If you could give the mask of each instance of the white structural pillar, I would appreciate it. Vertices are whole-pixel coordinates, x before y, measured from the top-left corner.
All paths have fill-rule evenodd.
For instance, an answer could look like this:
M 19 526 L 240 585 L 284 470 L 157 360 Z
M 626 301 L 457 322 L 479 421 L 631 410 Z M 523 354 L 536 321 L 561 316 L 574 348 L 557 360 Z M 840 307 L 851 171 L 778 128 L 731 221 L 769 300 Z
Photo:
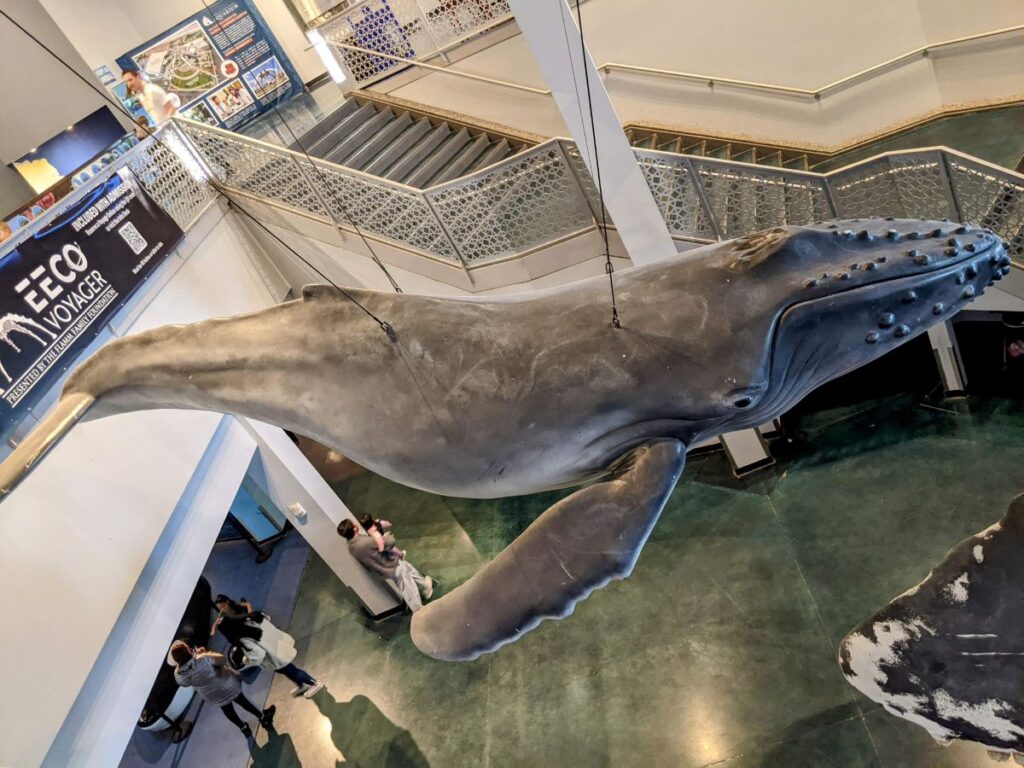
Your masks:
M 641 264 L 675 255 L 676 248 L 626 137 L 612 103 L 590 55 L 581 44 L 579 27 L 565 0 L 508 0 L 519 26 L 547 82 L 567 126 L 596 184 L 598 178 L 597 167 L 599 161 L 605 205 L 633 264 Z M 593 109 L 593 131 L 591 125 L 590 104 Z M 589 104 L 588 99 L 587 73 L 589 73 Z
M 953 326 L 949 320 L 936 326 L 931 327 L 927 332 L 930 343 L 936 358 L 945 395 L 950 396 L 964 395 L 966 388 L 967 378 L 963 366 Z
M 565 0 L 509 0 L 509 4 L 538 65 L 543 73 L 564 120 L 595 182 L 598 178 L 598 160 L 605 205 L 634 266 L 674 256 L 677 252 L 664 220 L 624 133 L 621 123 L 588 50 L 581 43 L 579 26 Z M 740 475 L 773 463 L 757 430 L 747 430 L 720 438 L 736 473 Z

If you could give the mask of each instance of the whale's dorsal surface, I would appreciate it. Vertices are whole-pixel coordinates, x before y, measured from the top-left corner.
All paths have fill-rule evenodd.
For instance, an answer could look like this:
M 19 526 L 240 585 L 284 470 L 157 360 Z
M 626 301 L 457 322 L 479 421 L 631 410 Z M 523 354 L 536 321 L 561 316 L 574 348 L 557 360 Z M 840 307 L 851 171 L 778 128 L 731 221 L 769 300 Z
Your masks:
M 415 615 L 412 634 L 420 647 L 442 658 L 470 658 L 516 638 L 543 618 L 566 615 L 577 601 L 609 579 L 627 576 L 681 469 L 686 446 L 703 437 L 761 424 L 782 414 L 815 387 L 871 360 L 945 320 L 1009 270 L 1006 246 L 988 230 L 943 222 L 871 220 L 778 228 L 759 235 L 700 248 L 681 257 L 623 271 L 615 281 L 623 328 L 610 327 L 607 277 L 521 295 L 443 298 L 307 285 L 300 299 L 247 315 L 149 331 L 112 342 L 72 373 L 58 406 L 0 468 L 0 490 L 6 493 L 76 420 L 143 408 L 200 408 L 260 419 L 308 436 L 396 482 L 445 495 L 488 498 L 522 494 L 602 480 L 555 505 L 479 574 Z

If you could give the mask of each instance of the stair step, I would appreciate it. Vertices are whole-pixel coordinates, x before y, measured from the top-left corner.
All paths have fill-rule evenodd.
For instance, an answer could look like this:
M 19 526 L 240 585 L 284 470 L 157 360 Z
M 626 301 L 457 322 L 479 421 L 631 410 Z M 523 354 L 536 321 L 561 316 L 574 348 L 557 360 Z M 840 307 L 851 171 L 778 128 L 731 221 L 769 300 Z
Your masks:
M 467 128 L 461 128 L 458 132 L 450 136 L 438 147 L 403 181 L 410 186 L 422 187 L 469 141 L 469 134 Z
M 326 154 L 325 159 L 331 162 L 344 165 L 347 158 L 355 152 L 388 124 L 394 120 L 394 115 L 390 109 L 384 109 L 373 116 L 349 134 Z
M 354 98 L 345 101 L 342 105 L 329 114 L 300 136 L 298 141 L 288 147 L 294 151 L 302 151 L 302 147 L 308 149 L 344 119 L 360 108 L 358 103 Z
M 345 165 L 358 170 L 362 170 L 374 160 L 394 139 L 405 131 L 414 122 L 408 111 L 403 113 L 382 127 L 377 133 L 346 159 Z
M 331 149 L 350 133 L 375 115 L 376 111 L 373 104 L 367 103 L 347 116 L 338 124 L 312 145 L 307 145 L 307 151 L 313 156 L 323 158 L 329 153 Z
M 754 163 L 756 162 L 756 151 L 754 147 L 750 147 L 745 149 L 741 149 L 732 155 L 730 159 L 737 162 Z
M 680 150 L 681 154 L 684 154 L 696 156 L 705 156 L 707 148 L 707 143 L 704 139 L 699 141 L 685 146 Z
M 806 154 L 802 154 L 786 159 L 783 163 L 783 168 L 806 171 L 809 170 L 809 159 Z
M 485 151 L 491 142 L 487 134 L 481 134 L 467 144 L 445 165 L 430 179 L 426 186 L 432 186 L 444 183 L 465 174 L 469 168 Z
M 732 151 L 732 145 L 727 143 L 720 145 L 708 149 L 705 156 L 720 159 L 731 159 Z
M 507 139 L 503 138 L 499 141 L 493 142 L 489 148 L 484 152 L 480 156 L 477 160 L 466 172 L 471 173 L 489 166 L 499 161 L 513 153 Z
M 380 176 L 404 154 L 408 151 L 431 130 L 432 126 L 426 118 L 422 118 L 410 126 L 381 151 L 363 170 L 370 174 Z
M 393 165 L 386 170 L 382 175 L 386 178 L 404 183 L 409 174 L 440 144 L 451 135 L 451 127 L 444 121 L 428 133 Z
M 682 140 L 681 136 L 660 143 L 657 147 L 658 151 L 678 153 Z

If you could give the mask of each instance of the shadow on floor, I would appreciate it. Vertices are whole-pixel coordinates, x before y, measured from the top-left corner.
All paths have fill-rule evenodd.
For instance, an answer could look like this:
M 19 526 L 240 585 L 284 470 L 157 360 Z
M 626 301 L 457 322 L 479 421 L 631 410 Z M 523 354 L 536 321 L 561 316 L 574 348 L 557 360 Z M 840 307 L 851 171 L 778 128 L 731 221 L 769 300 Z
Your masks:
M 349 702 L 337 702 L 326 689 L 313 698 L 321 713 L 331 722 L 331 739 L 345 758 L 344 766 L 354 768 L 429 768 L 429 763 L 408 731 L 392 723 L 370 699 L 362 695 L 354 696 Z
M 298 756 L 292 737 L 273 730 L 267 730 L 267 742 L 262 745 L 254 745 L 251 750 L 251 768 L 301 768 L 302 764 Z

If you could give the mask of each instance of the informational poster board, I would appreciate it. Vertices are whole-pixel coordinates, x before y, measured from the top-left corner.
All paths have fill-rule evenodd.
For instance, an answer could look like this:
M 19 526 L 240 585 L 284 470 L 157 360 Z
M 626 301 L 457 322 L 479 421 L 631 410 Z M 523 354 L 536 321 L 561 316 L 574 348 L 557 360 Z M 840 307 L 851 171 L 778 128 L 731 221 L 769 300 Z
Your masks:
M 8 436 L 27 410 L 68 368 L 75 358 L 99 333 L 106 319 L 115 313 L 184 236 L 179 226 L 148 195 L 128 169 L 121 169 L 74 207 L 0 259 L 0 351 L 0 439 Z
M 149 80 L 180 99 L 179 113 L 190 119 L 229 129 L 236 129 L 267 111 L 275 104 L 289 99 L 303 90 L 303 84 L 287 56 L 251 0 L 216 0 L 205 10 L 186 19 L 167 32 L 118 58 L 118 66 L 137 69 Z

